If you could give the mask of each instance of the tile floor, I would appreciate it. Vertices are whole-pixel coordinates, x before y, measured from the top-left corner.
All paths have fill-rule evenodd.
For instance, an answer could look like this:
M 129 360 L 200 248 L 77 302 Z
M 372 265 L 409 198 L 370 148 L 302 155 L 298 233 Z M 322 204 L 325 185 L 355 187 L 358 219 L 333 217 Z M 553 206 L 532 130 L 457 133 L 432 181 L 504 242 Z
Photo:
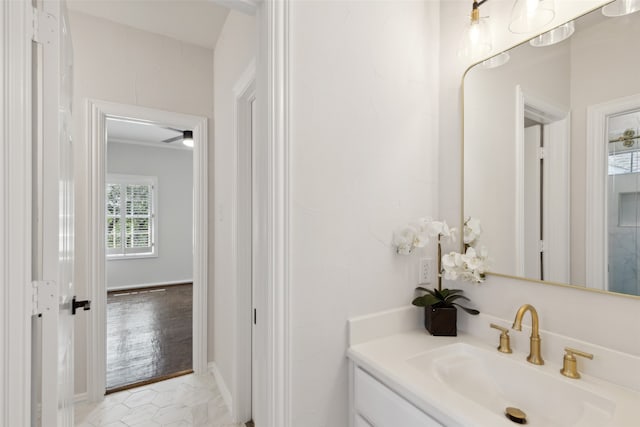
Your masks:
M 233 423 L 213 377 L 209 375 L 198 376 L 191 374 L 133 389 L 107 395 L 102 403 L 79 403 L 75 408 L 76 427 L 244 427 L 244 425 Z

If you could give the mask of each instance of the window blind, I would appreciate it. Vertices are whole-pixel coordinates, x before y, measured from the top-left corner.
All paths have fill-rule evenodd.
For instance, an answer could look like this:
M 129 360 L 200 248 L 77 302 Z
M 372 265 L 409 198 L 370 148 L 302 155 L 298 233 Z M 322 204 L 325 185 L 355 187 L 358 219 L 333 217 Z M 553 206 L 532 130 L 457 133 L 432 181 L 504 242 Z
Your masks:
M 113 257 L 122 256 L 151 255 L 155 254 L 154 227 L 155 229 L 154 200 L 155 184 L 150 176 L 147 182 L 139 182 L 144 180 L 139 179 L 134 182 L 123 179 L 112 179 L 119 182 L 108 182 L 106 190 L 106 238 L 107 254 Z

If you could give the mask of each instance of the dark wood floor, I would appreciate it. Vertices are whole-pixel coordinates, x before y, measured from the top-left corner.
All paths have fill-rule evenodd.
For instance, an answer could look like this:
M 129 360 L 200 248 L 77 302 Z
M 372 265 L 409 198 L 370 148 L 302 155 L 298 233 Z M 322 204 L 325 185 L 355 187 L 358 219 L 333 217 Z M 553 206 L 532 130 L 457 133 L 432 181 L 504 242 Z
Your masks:
M 186 284 L 154 288 L 109 292 L 107 300 L 107 369 L 106 380 L 107 392 L 113 392 L 134 384 L 151 382 L 155 379 L 160 379 L 187 372 L 192 369 L 192 284 Z

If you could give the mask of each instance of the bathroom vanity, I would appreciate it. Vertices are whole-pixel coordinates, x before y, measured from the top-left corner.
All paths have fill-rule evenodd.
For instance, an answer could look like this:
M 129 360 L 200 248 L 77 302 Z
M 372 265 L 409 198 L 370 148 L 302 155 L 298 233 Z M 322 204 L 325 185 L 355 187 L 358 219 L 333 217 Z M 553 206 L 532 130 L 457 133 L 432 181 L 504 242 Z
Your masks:
M 351 346 L 348 351 L 350 378 L 350 404 L 351 426 L 391 427 L 452 426 L 512 426 L 516 424 L 505 416 L 506 408 L 516 408 L 525 413 L 528 426 L 558 427 L 579 426 L 586 427 L 637 426 L 637 405 L 640 400 L 640 385 L 637 381 L 640 358 L 622 354 L 547 332 L 541 331 L 545 363 L 539 366 L 527 361 L 529 333 L 513 332 L 513 353 L 498 352 L 499 334 L 490 328 L 490 323 L 500 323 L 507 327 L 505 320 L 481 315 L 466 324 L 468 332 L 459 333 L 458 337 L 435 337 L 419 327 L 420 311 L 412 307 L 398 309 L 350 320 L 349 325 Z M 596 354 L 594 361 L 579 361 L 582 379 L 571 379 L 561 374 L 563 348 L 568 345 L 585 348 Z M 600 361 L 596 368 L 603 376 L 587 374 L 595 368 L 588 365 Z

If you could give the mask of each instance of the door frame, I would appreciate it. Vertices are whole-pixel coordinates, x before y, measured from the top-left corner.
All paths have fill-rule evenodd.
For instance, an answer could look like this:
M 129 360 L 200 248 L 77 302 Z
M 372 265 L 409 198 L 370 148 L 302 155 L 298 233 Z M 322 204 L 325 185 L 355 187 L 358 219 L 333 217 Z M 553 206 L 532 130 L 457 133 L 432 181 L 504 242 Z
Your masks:
M 256 64 L 253 60 L 233 87 L 234 100 L 233 119 L 234 142 L 236 146 L 234 152 L 233 167 L 235 179 L 231 187 L 232 209 L 232 263 L 235 267 L 232 283 L 236 283 L 236 305 L 235 358 L 235 374 L 234 395 L 238 397 L 226 403 L 231 409 L 232 418 L 239 421 L 252 419 L 252 374 L 253 350 L 252 346 L 253 274 L 253 240 L 254 208 L 253 156 L 251 103 L 256 100 Z
M 89 235 L 85 236 L 89 262 L 89 294 L 92 301 L 92 313 L 90 317 L 87 356 L 87 384 L 88 398 L 92 401 L 99 401 L 104 398 L 106 386 L 106 309 L 107 303 L 104 199 L 106 180 L 106 117 L 113 116 L 131 118 L 183 128 L 193 129 L 194 146 L 193 151 L 193 343 L 193 369 L 196 374 L 205 373 L 207 369 L 207 336 L 208 239 L 208 140 L 207 117 L 196 116 L 110 102 L 88 99 L 86 106 L 86 127 L 88 146 L 88 168 L 90 196 L 87 215 Z
M 561 265 L 567 265 L 570 258 L 570 154 L 570 112 L 562 107 L 554 105 L 523 90 L 519 84 L 515 89 L 516 96 L 515 117 L 515 168 L 516 172 L 515 217 L 516 276 L 524 276 L 525 266 L 524 248 L 525 222 L 525 212 L 524 207 L 525 189 L 523 176 L 521 172 L 524 168 L 524 123 L 525 115 L 535 118 L 538 122 L 546 124 L 558 124 L 558 128 L 552 132 L 544 131 L 545 138 L 553 138 L 554 143 L 551 149 L 546 146 L 545 150 L 549 153 L 553 152 L 559 166 L 549 170 L 549 162 L 545 162 L 545 168 L 544 173 L 549 174 L 557 172 L 559 176 L 553 176 L 554 182 L 561 182 L 561 185 L 550 185 L 551 179 L 545 179 L 543 192 L 545 199 L 554 201 L 554 205 L 566 213 L 560 220 L 551 225 L 546 208 L 543 217 L 543 223 L 547 225 L 547 229 L 544 233 L 546 239 L 550 237 L 556 242 L 562 242 L 563 249 L 558 252 L 552 262 L 547 250 L 543 254 L 545 265 L 553 264 L 553 271 L 561 270 Z M 548 231 L 550 224 L 552 229 Z
M 586 182 L 586 225 L 585 246 L 586 288 L 608 290 L 608 276 L 607 272 L 608 258 L 607 207 L 608 194 L 607 187 L 608 173 L 607 168 L 608 144 L 603 144 L 603 140 L 607 140 L 608 128 L 607 118 L 611 115 L 640 109 L 640 95 L 632 95 L 587 107 L 587 131 L 586 164 L 588 172 Z
M 257 297 L 256 305 L 264 308 L 265 323 L 256 342 L 256 350 L 265 355 L 266 361 L 258 366 L 257 393 L 260 398 L 256 409 L 255 420 L 265 427 L 289 427 L 291 423 L 291 365 L 289 299 L 290 276 L 289 259 L 289 139 L 290 131 L 289 108 L 289 16 L 290 0 L 255 2 L 259 28 L 259 45 L 257 75 L 259 146 L 256 150 L 256 170 L 259 177 L 265 179 L 257 190 L 266 206 L 258 214 L 268 214 L 264 236 L 257 240 L 256 248 L 269 262 L 258 262 L 256 274 L 264 274 L 259 284 L 265 288 Z M 2 373 L 0 388 L 0 420 L 5 425 L 29 425 L 30 409 L 30 323 L 30 227 L 30 159 L 31 123 L 30 41 L 28 36 L 32 30 L 31 2 L 23 0 L 4 2 L 0 6 L 0 22 L 5 23 L 0 30 L 0 49 L 4 86 L 0 85 L 3 112 L 0 116 L 0 132 L 7 150 L 0 150 L 0 161 L 5 173 L 0 175 L 3 209 L 0 213 L 3 256 L 0 260 L 0 269 L 5 285 L 0 292 L 4 298 L 0 305 L 3 311 L 0 317 L 0 357 Z
M 0 194 L 2 206 L 0 210 L 0 239 L 2 243 L 0 251 L 0 275 L 2 279 L 0 310 L 0 425 L 13 426 L 29 426 L 31 416 L 31 316 L 32 312 L 31 263 L 32 194 L 31 185 L 32 162 L 31 155 L 32 133 L 31 46 L 33 11 L 30 0 L 1 2 L 0 9 L 0 74 L 0 131 L 2 146 L 0 152 Z

